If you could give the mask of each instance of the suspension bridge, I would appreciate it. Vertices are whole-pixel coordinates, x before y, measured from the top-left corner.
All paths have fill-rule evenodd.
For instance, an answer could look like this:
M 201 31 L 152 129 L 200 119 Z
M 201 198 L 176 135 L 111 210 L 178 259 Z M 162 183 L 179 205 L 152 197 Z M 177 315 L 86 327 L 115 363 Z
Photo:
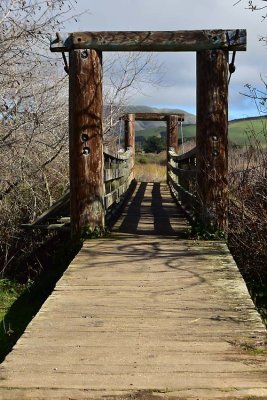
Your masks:
M 228 192 L 227 187 L 227 124 L 228 52 L 245 50 L 245 30 L 212 31 L 140 32 L 79 32 L 64 37 L 59 35 L 50 43 L 53 51 L 69 52 L 70 98 L 70 191 L 26 229 L 70 231 L 73 241 L 85 234 L 111 226 L 111 232 L 108 236 L 87 240 L 56 285 L 55 289 L 0 367 L 0 400 L 26 399 L 182 399 L 267 399 L 266 360 L 266 330 L 255 308 L 239 271 L 224 241 L 189 240 L 187 233 L 189 224 L 196 216 L 203 225 L 215 227 L 219 231 L 227 231 Z M 127 114 L 120 116 L 125 124 L 125 152 L 117 154 L 103 146 L 102 121 L 101 51 L 197 51 L 197 133 L 196 148 L 184 154 L 178 154 L 178 127 L 183 118 L 183 114 Z M 134 149 L 135 121 L 140 120 L 165 120 L 167 125 L 167 150 L 166 183 L 136 182 L 134 178 L 135 153 Z

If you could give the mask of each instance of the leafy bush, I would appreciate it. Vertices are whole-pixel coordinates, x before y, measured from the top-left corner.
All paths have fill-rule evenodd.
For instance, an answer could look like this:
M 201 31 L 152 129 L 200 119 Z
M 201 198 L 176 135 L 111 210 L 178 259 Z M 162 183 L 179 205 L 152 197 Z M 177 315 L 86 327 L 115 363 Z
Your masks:
M 166 145 L 163 139 L 159 137 L 155 136 L 151 136 L 153 137 L 149 137 L 145 142 L 144 147 L 144 151 L 147 153 L 159 153 L 165 149 L 166 147 Z

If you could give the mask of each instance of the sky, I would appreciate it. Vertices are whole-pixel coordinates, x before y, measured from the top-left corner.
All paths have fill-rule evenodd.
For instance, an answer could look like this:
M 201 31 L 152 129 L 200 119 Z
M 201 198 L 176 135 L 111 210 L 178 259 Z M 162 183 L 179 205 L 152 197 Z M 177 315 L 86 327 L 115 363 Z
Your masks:
M 263 42 L 259 42 L 259 35 L 266 36 L 266 27 L 267 21 L 262 21 L 263 11 L 252 12 L 246 8 L 248 1 L 244 0 L 234 7 L 235 0 L 84 0 L 77 0 L 76 9 L 78 13 L 88 10 L 87 14 L 80 16 L 77 23 L 67 23 L 64 29 L 70 32 L 75 31 L 94 31 L 153 30 L 185 30 L 208 29 L 247 29 L 247 52 L 236 52 L 236 71 L 232 76 L 229 91 L 229 119 L 258 115 L 257 109 L 253 101 L 242 93 L 248 94 L 245 84 L 261 88 L 261 77 L 267 76 L 267 49 Z M 162 84 L 158 86 L 144 85 L 141 93 L 136 93 L 130 102 L 134 105 L 144 105 L 163 108 L 178 108 L 196 114 L 196 58 L 195 53 L 178 52 L 180 53 L 156 53 L 157 62 L 162 64 Z M 261 0 L 255 0 L 256 4 L 260 4 Z

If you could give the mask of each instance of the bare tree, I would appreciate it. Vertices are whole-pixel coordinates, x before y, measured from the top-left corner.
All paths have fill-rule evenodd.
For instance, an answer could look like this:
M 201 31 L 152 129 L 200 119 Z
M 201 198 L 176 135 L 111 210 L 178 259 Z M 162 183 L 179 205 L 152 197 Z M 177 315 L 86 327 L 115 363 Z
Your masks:
M 126 107 L 129 103 L 132 97 L 137 93 L 143 93 L 143 84 L 153 86 L 161 84 L 162 69 L 153 53 L 142 53 L 130 52 L 128 53 L 113 53 L 104 60 L 104 103 L 105 105 L 103 125 L 105 141 L 108 143 L 114 141 L 118 136 L 120 128 L 118 128 L 119 122 L 119 117 L 126 111 Z
M 1 237 L 0 250 L 0 271 L 4 271 L 22 249 L 23 245 L 19 229 L 20 223 L 32 221 L 68 188 L 68 78 L 64 71 L 61 58 L 49 51 L 49 37 L 51 33 L 63 28 L 63 24 L 73 15 L 73 0 L 2 0 L 0 4 L 0 147 L 1 154 L 0 163 L 0 233 Z M 113 141 L 118 129 L 118 117 L 129 97 L 135 90 L 139 90 L 143 81 L 154 83 L 158 76 L 150 55 L 144 57 L 139 54 L 129 54 L 122 56 L 112 54 L 105 60 L 104 67 L 104 93 L 105 111 L 104 130 L 107 142 Z

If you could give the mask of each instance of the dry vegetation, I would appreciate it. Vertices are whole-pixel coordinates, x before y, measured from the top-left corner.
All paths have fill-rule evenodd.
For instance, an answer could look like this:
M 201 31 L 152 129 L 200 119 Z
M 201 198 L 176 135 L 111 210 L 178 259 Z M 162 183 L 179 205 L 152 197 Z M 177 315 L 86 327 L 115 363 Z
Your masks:
M 256 303 L 262 311 L 265 320 L 267 316 L 267 243 L 266 239 L 267 235 L 267 150 L 264 145 L 259 144 L 255 136 L 253 140 L 253 131 L 252 134 L 249 147 L 230 152 L 230 170 L 229 174 L 230 196 L 229 229 L 229 246 L 247 283 L 253 297 Z
M 135 177 L 137 181 L 146 182 L 162 182 L 166 181 L 166 151 L 164 151 L 159 154 L 148 153 L 146 154 L 137 154 L 136 157 L 135 173 Z
M 64 23 L 70 19 L 75 19 L 73 6 L 76 0 L 1 0 L 0 5 L 0 141 L 1 156 L 0 161 L 0 276 L 15 275 L 17 266 L 26 255 L 31 253 L 39 242 L 36 237 L 21 231 L 20 224 L 31 222 L 47 208 L 68 189 L 69 181 L 68 174 L 68 78 L 64 70 L 61 54 L 52 54 L 49 49 L 49 36 L 59 30 L 64 30 Z M 104 114 L 103 125 L 105 144 L 115 143 L 114 136 L 118 129 L 118 118 L 129 97 L 145 82 L 156 83 L 158 79 L 158 68 L 151 54 L 126 53 L 122 55 L 111 55 L 104 58 Z M 36 269 L 36 273 L 42 269 L 42 264 Z M 26 266 L 24 274 L 28 274 Z

